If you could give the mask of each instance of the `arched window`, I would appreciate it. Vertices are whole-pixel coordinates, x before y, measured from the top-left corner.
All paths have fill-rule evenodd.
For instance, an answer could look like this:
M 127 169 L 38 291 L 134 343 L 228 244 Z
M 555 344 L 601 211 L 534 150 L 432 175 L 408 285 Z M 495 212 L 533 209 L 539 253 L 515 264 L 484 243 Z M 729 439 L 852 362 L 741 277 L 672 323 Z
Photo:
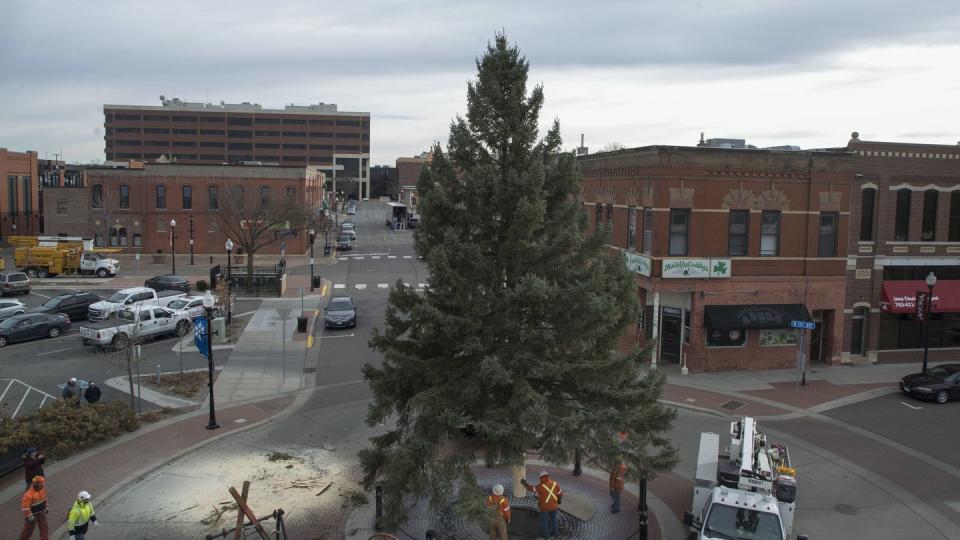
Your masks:
M 876 190 L 872 188 L 867 188 L 862 190 L 862 200 L 860 216 L 861 220 L 860 229 L 860 241 L 873 241 Z

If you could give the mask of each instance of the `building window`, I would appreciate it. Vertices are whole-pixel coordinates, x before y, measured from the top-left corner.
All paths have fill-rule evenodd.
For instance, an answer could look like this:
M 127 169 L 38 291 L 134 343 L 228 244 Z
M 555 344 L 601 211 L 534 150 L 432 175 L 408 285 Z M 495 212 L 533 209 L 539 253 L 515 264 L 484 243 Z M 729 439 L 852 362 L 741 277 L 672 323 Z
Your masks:
M 133 247 L 138 248 L 142 248 L 142 238 L 141 233 L 133 233 Z
M 777 346 L 790 346 L 798 344 L 798 335 L 795 330 L 788 328 L 778 328 L 776 329 L 764 329 L 759 331 L 759 345 L 764 347 Z
M 68 215 L 68 205 L 66 201 L 62 201 L 57 201 L 57 205 L 56 210 L 57 215 Z
M 637 216 L 637 208 L 632 206 L 628 210 L 628 214 L 627 249 L 632 250 L 636 249 Z
M 683 256 L 688 255 L 689 234 L 690 226 L 690 209 L 671 209 L 670 214 L 669 256 Z
M 101 233 L 95 233 L 94 238 L 94 245 L 97 247 L 105 247 L 104 245 L 104 241 L 103 234 Z
M 260 196 L 260 203 L 261 207 L 265 207 L 269 204 L 270 194 L 270 190 L 268 186 L 261 186 L 259 194 Z
M 250 126 L 253 122 L 252 118 L 248 117 L 240 117 L 232 116 L 228 118 L 228 124 L 231 125 Z
M 291 200 L 295 199 L 296 195 L 296 188 L 292 187 L 287 187 L 286 190 L 287 197 L 290 201 Z
M 909 236 L 910 214 L 910 208 L 912 192 L 908 189 L 902 189 L 897 191 L 895 217 L 894 240 L 899 241 L 907 241 Z
M 612 228 L 614 223 L 613 216 L 613 204 L 606 204 L 606 212 L 605 223 L 608 228 Z
M 208 232 L 220 232 L 220 224 L 218 220 L 214 218 L 215 219 L 212 219 L 208 220 Z
M 15 218 L 18 212 L 17 199 L 17 183 L 18 177 L 11 175 L 8 178 L 8 193 L 9 213 L 11 218 Z
M 110 247 L 125 247 L 128 245 L 128 241 L 126 228 L 120 226 L 116 226 L 110 229 L 109 241 Z
M 778 256 L 779 252 L 779 243 L 781 215 L 780 211 L 763 211 L 761 215 L 761 235 L 760 256 Z
M 215 186 L 208 186 L 208 210 L 218 210 L 219 208 L 217 194 L 218 196 L 217 187 Z
M 955 242 L 960 242 L 960 191 L 952 191 L 951 195 L 949 223 L 948 237 L 948 241 Z
M 935 241 L 936 222 L 939 191 L 935 190 L 927 190 L 924 192 L 921 237 L 921 241 Z
M 829 213 L 820 213 L 819 226 L 818 256 L 823 257 L 832 257 L 836 255 L 837 233 L 837 223 L 839 217 L 837 213 L 831 212 Z
M 92 186 L 91 196 L 92 194 L 92 208 L 103 208 L 103 186 L 100 184 L 96 184 Z
M 864 242 L 873 241 L 874 217 L 876 189 L 862 189 L 862 200 L 860 216 L 861 217 L 860 232 L 859 240 Z
M 156 223 L 156 232 L 167 232 L 168 228 L 168 221 L 163 219 L 162 220 L 158 220 Z
M 862 307 L 854 309 L 852 320 L 851 345 L 850 354 L 863 356 L 865 353 L 865 346 L 867 309 Z
M 32 204 L 32 199 L 31 178 L 28 176 L 21 177 L 22 185 L 22 191 L 24 212 L 28 219 L 27 223 L 29 228 L 32 222 L 29 219 L 33 211 Z
M 129 209 L 129 185 L 120 185 L 119 188 L 120 195 L 119 204 L 120 209 Z
M 182 209 L 186 210 L 188 209 L 192 209 L 192 186 L 186 185 L 182 187 Z
M 603 205 L 596 203 L 595 206 L 595 225 L 598 229 L 603 221 Z
M 748 240 L 750 213 L 749 210 L 732 210 L 729 212 L 728 235 L 728 252 L 729 256 L 746 256 L 748 253 Z
M 746 344 L 747 331 L 743 329 L 715 330 L 706 326 L 706 347 L 742 347 Z
M 653 238 L 653 211 L 649 208 L 645 208 L 643 212 L 643 233 L 641 249 L 642 252 L 649 255 L 652 254 Z

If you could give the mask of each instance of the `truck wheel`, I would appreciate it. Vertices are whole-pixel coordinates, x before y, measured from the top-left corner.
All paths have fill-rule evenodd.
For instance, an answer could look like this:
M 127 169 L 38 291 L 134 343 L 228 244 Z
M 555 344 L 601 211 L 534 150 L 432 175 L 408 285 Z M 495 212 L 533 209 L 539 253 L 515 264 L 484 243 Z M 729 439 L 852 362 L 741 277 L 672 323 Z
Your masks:
M 37 277 L 37 274 L 35 269 L 31 267 L 25 270 L 25 271 L 29 277 L 33 278 Z
M 45 278 L 49 277 L 49 274 L 47 270 L 41 268 L 36 271 L 36 276 L 39 278 Z
M 186 335 L 189 330 L 190 323 L 187 321 L 181 321 L 177 323 L 176 329 L 176 335 L 180 337 Z
M 101 278 L 105 278 L 108 276 L 108 272 L 105 268 L 101 268 L 96 271 L 96 273 L 97 277 Z
M 89 339 L 85 338 L 82 339 L 82 344 L 83 346 L 87 346 L 91 343 Z
M 48 336 L 51 338 L 55 338 L 59 336 L 61 332 L 60 328 L 57 327 L 53 327 L 48 330 Z
M 118 350 L 125 350 L 129 343 L 129 338 L 124 334 L 118 334 L 113 338 L 111 342 L 112 346 Z

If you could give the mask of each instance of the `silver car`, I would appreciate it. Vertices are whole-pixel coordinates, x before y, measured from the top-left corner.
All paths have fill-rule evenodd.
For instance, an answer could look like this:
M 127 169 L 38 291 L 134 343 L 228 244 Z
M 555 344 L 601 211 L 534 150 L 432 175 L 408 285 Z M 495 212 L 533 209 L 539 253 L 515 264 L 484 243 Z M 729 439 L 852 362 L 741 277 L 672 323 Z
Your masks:
M 25 313 L 27 308 L 23 303 L 18 300 L 0 300 L 0 320 L 5 319 L 11 316 Z
M 18 293 L 21 294 L 29 294 L 31 287 L 31 282 L 28 276 L 22 272 L 4 272 L 0 274 L 0 295 L 5 295 Z

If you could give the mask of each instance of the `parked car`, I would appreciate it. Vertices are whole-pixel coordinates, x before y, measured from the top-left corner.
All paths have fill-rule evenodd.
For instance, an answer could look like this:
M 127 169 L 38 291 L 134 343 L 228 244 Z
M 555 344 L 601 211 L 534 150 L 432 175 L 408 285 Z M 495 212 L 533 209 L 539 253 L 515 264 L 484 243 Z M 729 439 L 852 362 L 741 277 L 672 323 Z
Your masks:
M 930 399 L 942 404 L 952 399 L 960 399 L 960 364 L 943 364 L 927 370 L 926 374 L 918 373 L 907 375 L 900 381 L 899 386 L 901 391 L 911 396 L 923 399 Z
M 166 308 L 146 305 L 126 307 L 118 313 L 117 318 L 104 321 L 85 323 L 79 327 L 82 345 L 98 345 L 103 348 L 110 347 L 117 349 L 124 349 L 133 341 L 140 342 L 159 336 L 171 334 L 184 337 L 192 327 L 189 311 L 176 311 Z
M 175 290 L 171 290 L 158 292 L 152 288 L 142 287 L 134 287 L 118 291 L 105 300 L 89 305 L 87 318 L 92 321 L 108 319 L 119 310 L 132 305 L 148 305 L 165 306 L 169 301 L 185 296 L 185 293 Z
M 27 313 L 62 313 L 68 316 L 69 320 L 85 320 L 88 315 L 88 311 L 90 306 L 102 300 L 98 295 L 89 292 L 71 291 L 51 298 L 39 306 L 29 309 Z
M 413 214 L 410 214 L 407 220 L 407 227 L 412 229 L 417 227 L 419 223 L 419 217 Z
M 29 294 L 31 287 L 31 281 L 25 272 L 0 272 L 0 295 L 19 294 Z
M 27 309 L 25 305 L 20 300 L 0 300 L 0 319 L 4 319 L 14 315 L 17 315 L 25 313 Z
M 349 206 L 346 211 L 346 215 L 356 215 L 356 208 L 353 206 Z
M 204 316 L 203 298 L 199 296 L 185 296 L 171 301 L 167 303 L 166 307 L 173 310 L 184 310 L 189 311 L 191 317 Z M 224 311 L 223 307 L 216 302 L 213 309 L 213 318 L 220 317 Z M 235 303 L 233 297 L 231 295 L 231 309 Z M 214 296 L 215 302 L 218 296 Z
M 190 284 L 186 279 L 180 276 L 171 274 L 160 275 L 155 276 L 145 281 L 144 286 L 152 288 L 157 291 L 170 290 L 177 290 L 186 293 L 190 293 Z
M 325 328 L 335 328 L 356 327 L 357 319 L 357 311 L 351 297 L 333 297 L 324 309 Z
M 346 234 L 342 234 L 338 236 L 337 245 L 337 250 L 352 250 L 352 244 L 351 237 Z
M 4 347 L 9 343 L 45 337 L 55 338 L 59 336 L 70 327 L 70 322 L 66 315 L 58 314 L 34 314 L 15 315 L 0 322 L 0 347 Z
M 355 240 L 356 238 L 356 233 L 354 228 L 352 227 L 342 227 L 340 231 L 340 235 L 345 235 L 350 236 L 351 240 Z

